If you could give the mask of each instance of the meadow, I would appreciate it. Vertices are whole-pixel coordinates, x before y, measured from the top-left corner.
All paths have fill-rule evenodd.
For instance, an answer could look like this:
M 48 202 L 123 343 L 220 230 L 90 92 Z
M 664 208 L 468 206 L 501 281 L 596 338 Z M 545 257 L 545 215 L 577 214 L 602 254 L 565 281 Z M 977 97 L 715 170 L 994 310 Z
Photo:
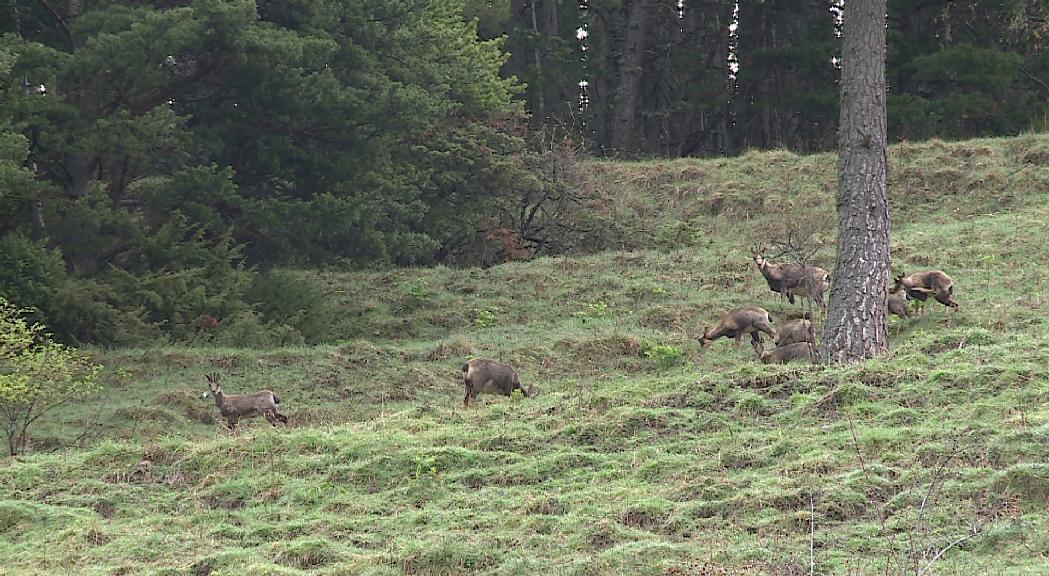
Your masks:
M 417 268 L 345 272 L 297 271 L 330 286 L 332 344 L 258 349 L 195 345 L 90 351 L 104 366 L 103 393 L 56 413 L 34 430 L 30 454 L 0 462 L 0 572 L 8 574 L 698 574 L 1049 574 L 1049 340 L 1046 321 L 1049 245 L 1049 136 L 1017 138 L 896 145 L 889 151 L 895 272 L 940 268 L 955 278 L 960 309 L 951 313 L 931 300 L 920 318 L 890 320 L 891 354 L 856 366 L 761 365 L 747 344 L 737 351 L 727 339 L 702 348 L 696 337 L 733 306 L 762 305 L 779 321 L 802 312 L 771 293 L 750 260 L 750 248 L 803 230 L 820 266 L 833 270 L 835 156 L 764 152 L 731 159 L 582 163 L 579 185 L 590 193 L 586 209 L 630 232 L 619 250 L 539 258 L 481 269 Z M 208 373 L 219 372 L 228 393 L 274 389 L 292 423 L 273 429 L 262 419 L 243 421 L 235 436 L 224 429 L 214 404 L 200 397 Z M 460 366 L 475 355 L 509 362 L 539 394 L 536 398 L 486 396 L 464 410 Z

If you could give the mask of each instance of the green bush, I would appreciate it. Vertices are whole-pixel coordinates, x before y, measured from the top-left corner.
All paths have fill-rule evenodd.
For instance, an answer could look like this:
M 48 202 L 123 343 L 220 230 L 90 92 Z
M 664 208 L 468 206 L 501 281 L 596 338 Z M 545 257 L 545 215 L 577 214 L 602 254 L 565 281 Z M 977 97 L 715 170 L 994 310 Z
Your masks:
M 41 244 L 33 241 L 18 233 L 11 233 L 0 238 L 0 294 L 21 305 L 31 305 L 42 311 L 49 310 L 55 296 L 56 288 L 65 278 L 65 266 L 60 252 L 56 249 L 49 249 Z
M 290 327 L 298 333 L 303 342 L 311 344 L 329 342 L 338 338 L 337 321 L 339 315 L 335 307 L 330 289 L 315 275 L 288 270 L 276 269 L 257 274 L 247 292 L 246 298 L 267 325 Z

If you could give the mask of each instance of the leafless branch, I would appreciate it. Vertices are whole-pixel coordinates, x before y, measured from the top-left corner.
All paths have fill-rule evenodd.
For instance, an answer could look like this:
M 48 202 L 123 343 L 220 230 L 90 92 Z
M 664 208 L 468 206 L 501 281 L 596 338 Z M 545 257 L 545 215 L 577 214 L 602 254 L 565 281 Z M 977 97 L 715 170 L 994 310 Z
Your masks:
M 933 565 L 940 557 L 952 548 L 973 538 L 980 534 L 980 527 L 974 525 L 972 532 L 953 541 L 943 548 L 931 559 L 926 564 L 926 565 L 917 572 L 917 576 L 923 576 Z

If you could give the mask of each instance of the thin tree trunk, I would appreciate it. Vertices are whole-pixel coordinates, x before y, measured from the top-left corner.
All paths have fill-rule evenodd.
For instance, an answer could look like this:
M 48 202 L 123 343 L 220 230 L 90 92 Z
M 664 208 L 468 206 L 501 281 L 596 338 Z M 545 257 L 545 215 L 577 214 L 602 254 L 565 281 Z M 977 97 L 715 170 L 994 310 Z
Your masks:
M 888 350 L 887 307 L 887 286 L 890 275 L 890 255 L 889 248 L 890 216 L 886 188 L 887 153 L 886 148 L 885 26 L 886 0 L 848 0 L 845 17 L 841 100 L 840 157 L 840 178 L 837 205 L 839 228 L 836 266 L 833 274 L 828 315 L 823 331 L 824 357 L 831 363 L 854 362 L 882 354 Z
M 525 29 L 526 22 L 530 20 L 526 13 L 526 7 L 525 0 L 510 0 L 510 14 L 503 27 L 503 32 L 509 36 L 517 29 Z M 503 71 L 507 76 L 511 75 L 515 75 L 519 78 L 523 78 L 525 70 L 528 64 L 526 52 L 515 44 L 508 46 L 509 56 L 503 67 Z
M 545 90 L 542 63 L 542 55 L 538 44 L 538 40 L 540 36 L 537 18 L 536 0 L 531 0 L 529 3 L 530 7 L 531 23 L 535 43 L 534 50 L 534 54 L 536 70 L 536 76 L 539 81 L 539 85 L 536 92 L 537 98 L 537 116 L 544 122 L 546 118 L 545 113 L 545 103 L 544 92 Z
M 590 34 L 587 39 L 590 50 L 585 63 L 586 79 L 589 83 L 588 94 L 590 100 L 587 111 L 592 119 L 590 123 L 594 131 L 595 140 L 602 153 L 606 153 L 612 144 L 614 103 L 614 89 L 616 73 L 616 63 L 613 55 L 614 51 L 613 31 L 618 25 L 615 17 L 616 13 L 603 6 L 589 5 L 586 16 Z
M 644 59 L 648 14 L 650 10 L 649 0 L 631 0 L 627 25 L 626 39 L 623 46 L 620 69 L 620 78 L 616 93 L 615 120 L 613 139 L 613 144 L 617 151 L 629 153 L 636 151 L 640 148 L 638 134 L 637 111 L 643 74 L 642 66 Z

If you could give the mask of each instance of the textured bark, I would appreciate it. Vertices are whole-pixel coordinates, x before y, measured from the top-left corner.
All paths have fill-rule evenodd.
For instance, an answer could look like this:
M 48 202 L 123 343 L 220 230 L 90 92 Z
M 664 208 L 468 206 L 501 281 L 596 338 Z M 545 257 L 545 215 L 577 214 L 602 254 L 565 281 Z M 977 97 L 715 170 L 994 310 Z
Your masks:
M 650 9 L 650 0 L 632 0 L 630 4 L 625 43 L 624 42 L 619 73 L 619 82 L 616 93 L 615 119 L 613 143 L 618 152 L 634 153 L 640 148 L 638 124 L 638 104 L 640 100 L 647 26 Z
M 837 204 L 839 223 L 836 266 L 833 275 L 829 310 L 823 333 L 824 357 L 829 363 L 849 363 L 879 355 L 887 351 L 887 286 L 890 276 L 890 257 L 889 246 L 890 218 L 886 187 L 887 154 L 886 149 L 885 26 L 886 0 L 849 0 L 845 13 L 841 105 L 841 129 L 839 137 L 840 177 Z

